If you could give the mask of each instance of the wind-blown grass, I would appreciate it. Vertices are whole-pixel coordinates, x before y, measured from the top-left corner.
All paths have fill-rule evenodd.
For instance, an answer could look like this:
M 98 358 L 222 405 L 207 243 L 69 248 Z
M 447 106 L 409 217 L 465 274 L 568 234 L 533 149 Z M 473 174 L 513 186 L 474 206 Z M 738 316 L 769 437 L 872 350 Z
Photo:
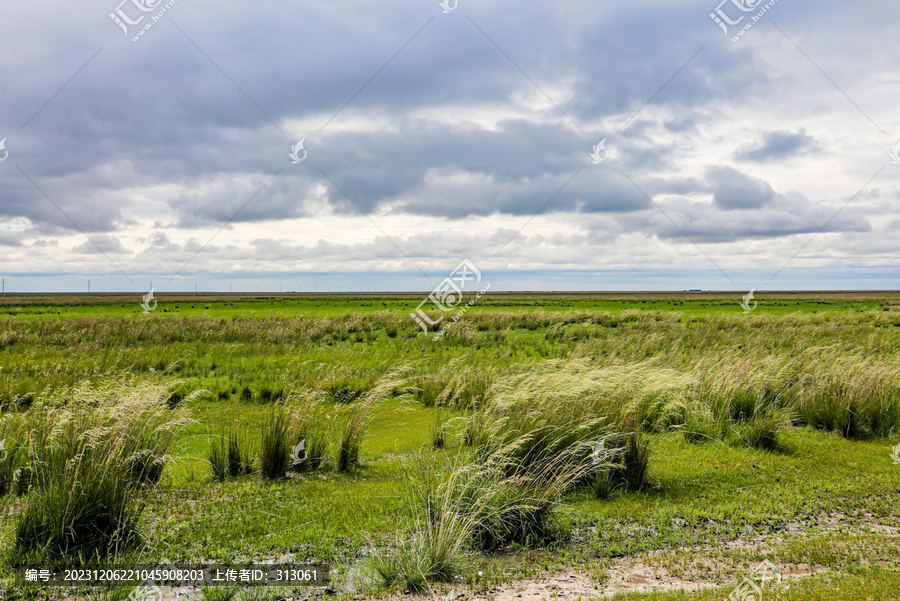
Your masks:
M 452 407 L 462 409 L 473 409 L 479 407 L 486 397 L 495 377 L 494 369 L 479 364 L 466 356 L 461 356 L 443 365 L 435 372 L 419 377 L 415 390 L 415 398 L 426 407 Z
M 73 390 L 62 403 L 42 404 L 31 409 L 29 437 L 21 471 L 20 491 L 29 493 L 16 523 L 14 544 L 16 553 L 55 558 L 70 556 L 117 553 L 134 546 L 141 539 L 137 526 L 143 508 L 142 495 L 159 481 L 169 458 L 167 452 L 177 431 L 189 422 L 183 407 L 173 411 L 165 405 L 165 388 L 119 384 L 98 389 L 86 388 Z
M 341 418 L 343 424 L 340 429 L 337 456 L 337 469 L 341 472 L 346 472 L 355 468 L 360 462 L 360 453 L 362 442 L 368 427 L 371 414 L 376 404 L 387 398 L 394 398 L 398 391 L 406 387 L 407 382 L 404 376 L 407 369 L 404 365 L 395 369 L 378 380 L 370 390 L 363 395 L 361 399 L 353 403 L 343 414 Z
M 536 547 L 551 540 L 558 534 L 551 515 L 564 493 L 590 473 L 591 465 L 582 442 L 560 448 L 561 433 L 544 431 L 545 435 L 557 437 L 554 441 L 535 443 L 534 436 L 524 436 L 482 451 L 473 462 L 450 462 L 450 469 L 445 478 L 439 475 L 447 472 L 434 462 L 422 470 L 410 487 L 412 496 L 420 510 L 422 516 L 414 535 L 392 554 L 377 552 L 373 560 L 373 567 L 386 585 L 401 583 L 413 590 L 423 590 L 429 582 L 450 581 L 459 570 L 462 556 L 467 549 L 489 551 L 514 543 Z M 527 468 L 521 465 L 522 449 L 558 449 L 532 458 Z

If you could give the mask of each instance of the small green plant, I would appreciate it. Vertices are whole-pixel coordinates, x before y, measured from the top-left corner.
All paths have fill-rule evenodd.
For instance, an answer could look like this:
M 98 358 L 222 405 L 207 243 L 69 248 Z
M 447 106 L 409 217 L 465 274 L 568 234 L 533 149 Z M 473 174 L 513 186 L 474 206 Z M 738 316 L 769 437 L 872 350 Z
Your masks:
M 789 420 L 783 411 L 777 410 L 770 410 L 756 414 L 749 421 L 735 425 L 735 432 L 738 439 L 747 446 L 771 452 L 784 452 L 786 449 L 779 439 L 779 435 L 785 428 Z
M 446 444 L 446 439 L 448 420 L 446 413 L 439 409 L 435 414 L 431 429 L 431 433 L 432 449 L 444 449 Z
M 609 466 L 597 466 L 594 471 L 593 478 L 591 482 L 591 487 L 595 498 L 602 500 L 608 499 L 614 488 L 614 483 L 612 479 Z
M 632 492 L 641 490 L 647 486 L 646 476 L 649 460 L 649 437 L 636 429 L 627 438 L 618 468 L 614 473 L 625 489 Z
M 228 465 L 228 455 L 227 442 L 222 436 L 216 436 L 210 439 L 207 449 L 207 459 L 214 479 L 224 483 L 229 474 Z
M 201 596 L 203 601 L 233 601 L 238 595 L 241 588 L 229 586 L 205 586 L 200 588 Z
M 92 592 L 86 596 L 85 601 L 128 601 L 131 595 L 135 590 L 135 587 L 123 586 L 116 586 L 106 590 Z
M 252 586 L 240 590 L 236 598 L 239 601 L 282 601 L 287 598 L 288 590 L 282 587 L 256 586 Z

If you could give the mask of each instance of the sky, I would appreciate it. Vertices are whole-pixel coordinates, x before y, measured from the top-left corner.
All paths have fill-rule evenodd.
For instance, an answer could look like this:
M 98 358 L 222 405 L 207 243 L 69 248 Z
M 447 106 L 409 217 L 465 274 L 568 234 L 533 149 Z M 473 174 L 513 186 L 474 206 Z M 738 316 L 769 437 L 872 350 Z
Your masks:
M 467 259 L 492 290 L 721 290 L 900 289 L 900 112 L 900 67 L 894 51 L 900 32 L 900 4 L 886 1 L 635 0 L 625 3 L 464 0 L 368 0 L 246 3 L 198 0 L 35 1 L 0 5 L 0 275 L 6 292 L 201 291 L 431 291 Z

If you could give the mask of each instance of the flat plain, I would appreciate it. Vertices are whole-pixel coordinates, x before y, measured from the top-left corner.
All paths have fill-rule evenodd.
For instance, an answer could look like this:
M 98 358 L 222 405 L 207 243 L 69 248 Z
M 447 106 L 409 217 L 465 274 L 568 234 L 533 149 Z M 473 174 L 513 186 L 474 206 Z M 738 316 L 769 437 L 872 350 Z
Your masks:
M 122 563 L 287 561 L 331 565 L 331 589 L 249 590 L 237 594 L 250 599 L 419 594 L 487 598 L 524 598 L 729 599 L 764 560 L 777 570 L 764 599 L 894 599 L 900 589 L 900 293 L 758 293 L 756 309 L 744 313 L 739 293 L 511 293 L 486 295 L 438 341 L 408 317 L 424 298 L 418 294 L 157 294 L 158 307 L 149 315 L 129 295 L 6 295 L 0 298 L 0 438 L 5 444 L 0 469 L 0 549 L 5 599 L 101 595 L 88 589 L 54 590 L 12 585 L 16 569 L 26 565 L 68 566 L 98 560 Z

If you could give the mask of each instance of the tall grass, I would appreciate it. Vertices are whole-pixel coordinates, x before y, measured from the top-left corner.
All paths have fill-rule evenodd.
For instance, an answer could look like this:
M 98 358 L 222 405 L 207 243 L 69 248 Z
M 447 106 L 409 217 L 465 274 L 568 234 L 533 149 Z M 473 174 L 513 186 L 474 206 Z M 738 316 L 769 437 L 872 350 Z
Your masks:
M 490 456 L 502 447 L 516 459 L 514 472 L 508 475 L 546 475 L 547 466 L 552 465 L 561 470 L 578 470 L 595 462 L 594 450 L 599 442 L 606 444 L 604 469 L 582 470 L 578 485 L 594 484 L 603 495 L 619 486 L 635 491 L 644 486 L 648 459 L 646 438 L 640 435 L 640 429 L 659 423 L 675 422 L 683 412 L 688 379 L 669 370 L 659 370 L 643 365 L 600 368 L 583 359 L 565 363 L 552 361 L 536 365 L 530 370 L 497 380 L 484 406 L 470 418 L 467 436 L 481 457 Z
M 434 462 L 422 468 L 418 478 L 411 481 L 411 494 L 421 513 L 421 518 L 411 539 L 393 553 L 376 552 L 372 562 L 375 571 L 387 585 L 403 584 L 413 590 L 422 590 L 432 581 L 450 581 L 457 574 L 465 550 L 492 550 L 514 543 L 534 546 L 543 544 L 556 537 L 557 529 L 553 521 L 553 511 L 565 491 L 570 489 L 590 471 L 590 462 L 574 460 L 586 456 L 581 443 L 562 449 L 555 455 L 545 455 L 523 471 L 520 461 L 522 447 L 532 447 L 534 439 L 521 437 L 506 444 L 496 446 L 474 461 L 466 463 L 451 463 L 449 473 Z M 545 448 L 554 448 L 556 443 L 546 443 Z
M 398 391 L 404 389 L 407 385 L 405 374 L 409 368 L 405 366 L 400 366 L 385 375 L 375 382 L 374 386 L 357 401 L 353 403 L 342 413 L 337 454 L 337 469 L 341 472 L 346 472 L 355 468 L 360 462 L 360 453 L 363 439 L 368 429 L 373 412 L 377 404 L 388 398 L 397 398 Z
M 862 438 L 870 436 L 891 436 L 900 430 L 900 368 L 896 364 L 890 366 L 855 357 L 836 356 L 832 351 L 816 355 L 812 354 L 806 358 L 809 363 L 818 360 L 801 374 L 798 380 L 797 413 L 801 422 L 817 427 L 836 431 L 848 438 Z
M 807 348 L 793 357 L 770 356 L 735 358 L 723 358 L 715 362 L 703 362 L 698 368 L 699 382 L 694 391 L 696 398 L 709 407 L 709 411 L 715 419 L 732 423 L 757 422 L 757 427 L 763 428 L 765 422 L 772 426 L 778 421 L 783 427 L 788 421 L 836 432 L 847 438 L 864 438 L 870 436 L 888 436 L 900 431 L 900 367 L 840 353 L 835 348 Z
M 449 417 L 446 410 L 440 409 L 435 412 L 431 427 L 431 445 L 432 449 L 444 449 L 446 445 L 446 440 L 449 421 Z
M 253 469 L 253 463 L 248 438 L 240 431 L 234 427 L 225 433 L 213 436 L 209 440 L 207 451 L 207 459 L 214 479 L 223 482 L 227 479 L 251 473 Z
M 14 538 L 15 552 L 53 558 L 82 555 L 113 554 L 133 546 L 141 539 L 137 526 L 143 507 L 143 493 L 158 482 L 169 459 L 167 452 L 175 435 L 189 420 L 184 409 L 173 411 L 165 405 L 166 391 L 160 387 L 115 384 L 99 389 L 87 387 L 72 391 L 62 404 L 42 404 L 31 409 L 27 447 L 20 473 L 28 479 L 21 489 L 29 495 L 16 523 Z
M 268 413 L 262 424 L 260 440 L 260 474 L 264 479 L 273 480 L 285 478 L 291 463 L 290 454 L 291 450 L 290 437 L 290 419 L 285 408 L 282 404 L 276 404 Z
M 613 474 L 613 480 L 619 480 L 625 489 L 632 492 L 641 490 L 647 486 L 646 476 L 649 462 L 649 440 L 640 430 L 636 430 L 627 437 L 624 449 L 620 455 L 621 460 Z
M 228 450 L 227 439 L 223 436 L 215 436 L 210 439 L 207 449 L 207 460 L 211 470 L 213 478 L 223 483 L 229 476 L 228 461 Z
M 341 472 L 346 472 L 351 470 L 359 464 L 359 457 L 363 438 L 368 427 L 368 416 L 373 404 L 372 400 L 368 398 L 353 405 L 351 409 L 343 415 L 343 424 L 341 428 L 337 454 L 337 469 Z
M 479 407 L 484 400 L 495 378 L 494 369 L 475 362 L 469 357 L 464 355 L 450 361 L 435 372 L 419 377 L 415 392 L 415 399 L 427 407 L 453 407 L 461 409 L 473 409 Z
M 784 452 L 788 449 L 778 436 L 784 431 L 789 423 L 788 415 L 784 410 L 774 409 L 769 409 L 755 414 L 749 419 L 735 425 L 734 429 L 737 440 L 750 447 L 772 452 Z
M 298 397 L 292 398 L 289 402 L 292 412 L 292 420 L 291 429 L 294 448 L 302 443 L 303 449 L 302 453 L 292 453 L 292 469 L 299 472 L 319 470 L 326 461 L 329 443 L 328 438 L 330 423 L 325 414 L 320 396 L 316 391 L 312 391 Z
M 693 381 L 692 376 L 671 369 L 655 367 L 646 363 L 611 366 L 600 366 L 586 359 L 577 359 L 569 361 L 550 360 L 534 365 L 531 369 L 498 379 L 490 390 L 489 398 L 483 410 L 484 415 L 492 421 L 502 419 L 506 421 L 505 430 L 519 433 L 528 432 L 547 425 L 561 426 L 571 424 L 582 425 L 590 420 L 620 430 L 631 430 L 635 427 L 662 430 L 683 418 L 690 385 Z
M 236 428 L 232 428 L 228 436 L 227 452 L 226 456 L 227 462 L 227 469 L 229 476 L 234 477 L 239 475 L 252 473 L 253 467 L 252 453 L 250 447 L 250 441 L 246 435 Z
M 17 414 L 11 414 L 0 418 L 0 442 L 3 447 L 0 451 L 0 497 L 12 492 L 16 484 L 16 474 L 20 467 L 26 451 L 27 433 L 24 416 Z
M 523 358 L 590 359 L 598 377 L 589 394 L 602 387 L 605 376 L 624 385 L 622 396 L 645 430 L 662 430 L 674 426 L 717 436 L 757 414 L 761 404 L 788 410 L 792 423 L 833 430 L 853 439 L 900 432 L 900 368 L 895 360 L 900 348 L 896 328 L 900 321 L 896 311 L 771 315 L 687 315 L 672 311 L 508 311 L 495 308 L 522 302 L 495 298 L 482 311 L 466 314 L 466 335 L 452 338 L 452 347 L 423 370 L 421 403 L 466 406 L 480 406 L 492 382 L 523 367 Z M 65 319 L 3 320 L 0 324 L 0 367 L 7 376 L 0 380 L 0 406 L 24 408 L 46 390 L 70 386 L 84 379 L 121 374 L 176 374 L 224 399 L 240 397 L 246 388 L 247 399 L 275 401 L 284 388 L 323 388 L 342 401 L 355 402 L 395 363 L 428 356 L 431 346 L 414 337 L 418 328 L 409 320 L 384 311 L 376 313 L 284 317 L 280 316 L 220 318 L 201 316 L 135 321 L 113 317 L 70 317 Z M 708 428 L 688 428 L 692 419 L 687 407 L 698 393 L 717 421 Z M 507 352 L 495 357 L 480 354 L 502 343 Z M 225 353 L 196 352 L 228 344 Z M 661 386 L 654 390 L 645 386 L 645 375 Z M 700 381 L 683 394 L 683 380 Z M 598 370 L 630 372 L 630 379 Z M 384 336 L 388 327 L 397 334 L 393 338 Z M 273 370 L 283 375 L 272 382 Z M 449 365 L 457 358 L 461 369 Z
M 496 380 L 482 410 L 477 411 L 467 431 L 467 443 L 480 436 L 494 436 L 485 424 L 500 424 L 510 437 L 551 425 L 573 424 L 583 427 L 588 416 L 618 432 L 630 432 L 636 428 L 657 433 L 679 428 L 691 442 L 732 438 L 749 446 L 770 451 L 784 451 L 778 435 L 793 423 L 836 431 L 848 438 L 887 436 L 900 431 L 900 369 L 854 357 L 835 356 L 833 349 L 811 349 L 795 356 L 725 357 L 701 360 L 689 372 L 660 367 L 647 363 L 602 366 L 584 358 L 565 362 L 550 360 L 535 365 L 529 369 Z

